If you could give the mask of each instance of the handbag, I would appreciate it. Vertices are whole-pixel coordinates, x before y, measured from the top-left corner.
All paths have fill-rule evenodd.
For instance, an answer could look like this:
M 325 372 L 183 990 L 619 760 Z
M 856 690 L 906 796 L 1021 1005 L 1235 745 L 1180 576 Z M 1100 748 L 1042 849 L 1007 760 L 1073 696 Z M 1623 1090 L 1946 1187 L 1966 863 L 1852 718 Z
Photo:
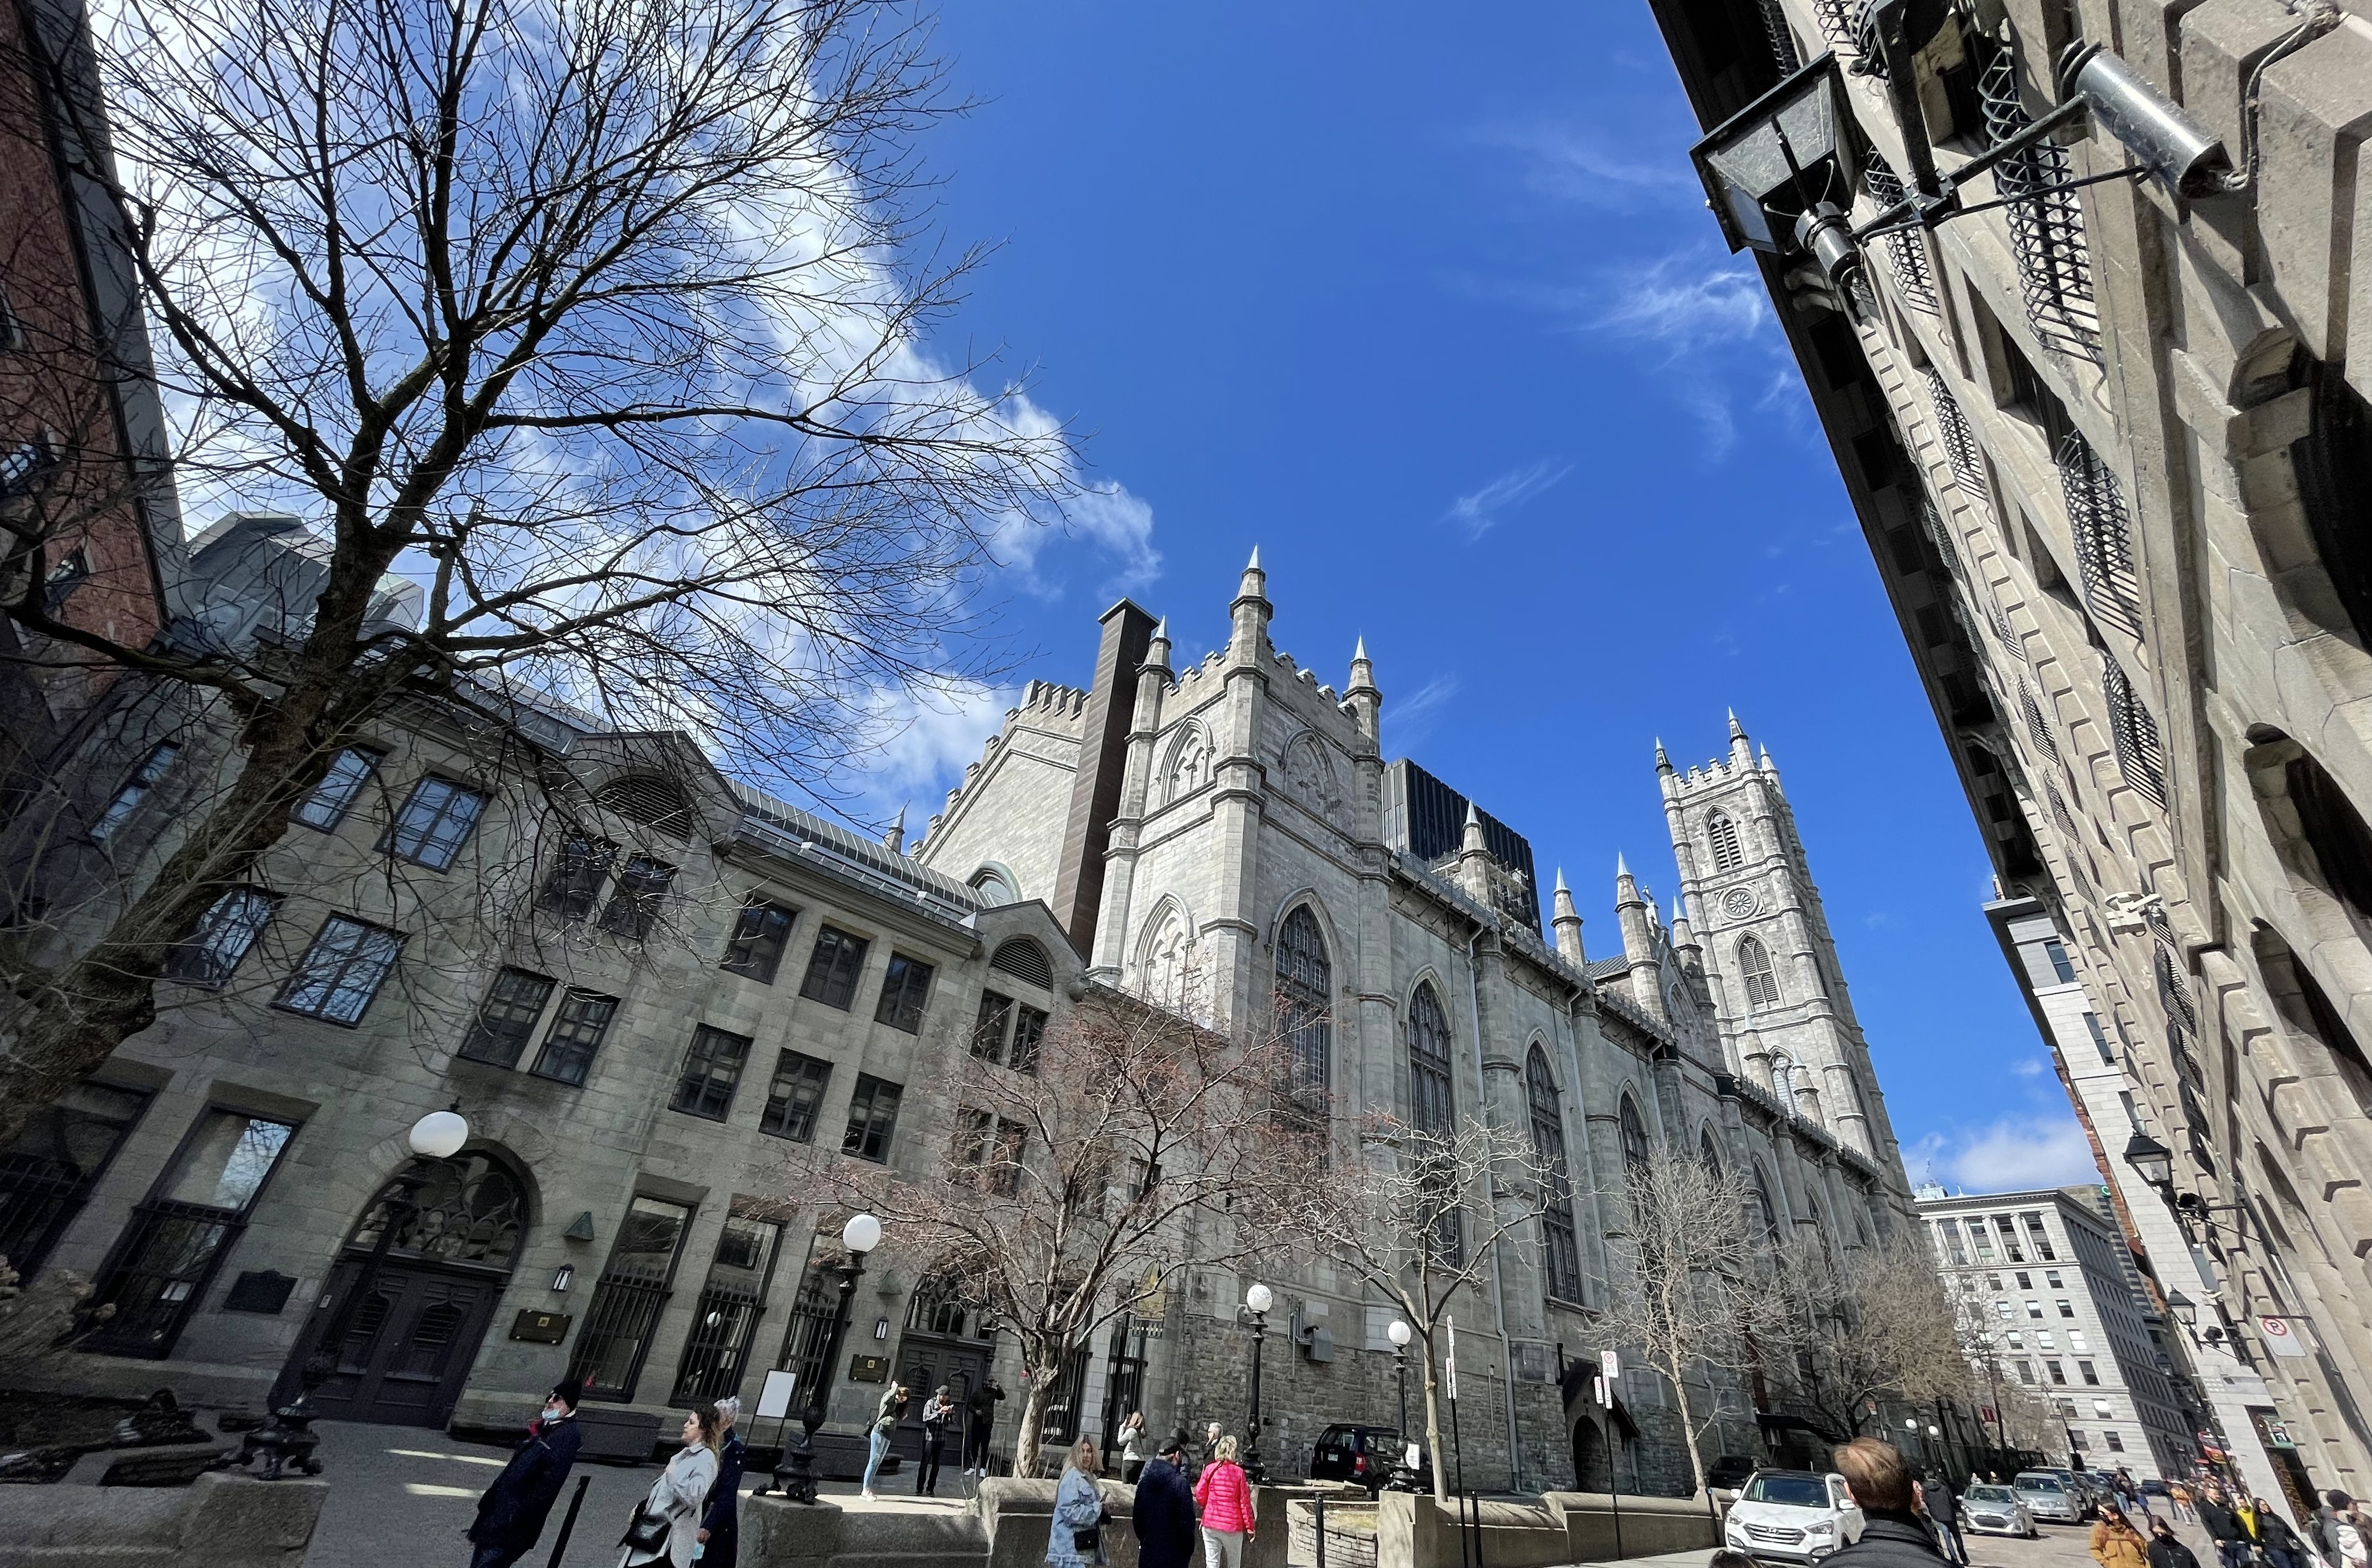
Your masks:
M 1082 1557 L 1096 1558 L 1100 1552 L 1100 1526 L 1110 1516 L 1109 1504 L 1100 1504 L 1096 1524 L 1086 1528 L 1074 1531 L 1074 1550 Z
M 671 1531 L 670 1519 L 664 1514 L 651 1512 L 645 1501 L 637 1503 L 636 1511 L 619 1544 L 632 1551 L 657 1554 L 665 1551 Z

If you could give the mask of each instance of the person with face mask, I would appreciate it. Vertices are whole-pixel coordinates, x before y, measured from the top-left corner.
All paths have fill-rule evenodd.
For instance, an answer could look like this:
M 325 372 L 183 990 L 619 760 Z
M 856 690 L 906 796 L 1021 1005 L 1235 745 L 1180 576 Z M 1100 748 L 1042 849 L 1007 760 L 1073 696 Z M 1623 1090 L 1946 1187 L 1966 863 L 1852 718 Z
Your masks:
M 470 1568 L 509 1568 L 536 1544 L 551 1510 L 577 1458 L 582 1439 L 576 1415 L 582 1385 L 565 1381 L 550 1391 L 540 1417 L 532 1422 L 504 1469 L 480 1500 L 475 1520 L 464 1535 L 475 1547 Z

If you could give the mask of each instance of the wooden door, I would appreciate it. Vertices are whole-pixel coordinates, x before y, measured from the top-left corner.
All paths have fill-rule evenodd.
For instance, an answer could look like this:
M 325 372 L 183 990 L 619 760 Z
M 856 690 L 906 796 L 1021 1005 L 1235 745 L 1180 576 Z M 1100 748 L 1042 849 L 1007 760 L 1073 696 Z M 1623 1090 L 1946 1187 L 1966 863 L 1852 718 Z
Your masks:
M 477 1353 L 500 1294 L 501 1282 L 462 1272 L 413 1265 L 385 1265 L 371 1293 L 355 1305 L 332 1375 L 313 1396 L 315 1405 L 326 1418 L 440 1427 L 446 1423 Z M 361 1273 L 361 1264 L 350 1261 L 340 1271 L 339 1290 Z

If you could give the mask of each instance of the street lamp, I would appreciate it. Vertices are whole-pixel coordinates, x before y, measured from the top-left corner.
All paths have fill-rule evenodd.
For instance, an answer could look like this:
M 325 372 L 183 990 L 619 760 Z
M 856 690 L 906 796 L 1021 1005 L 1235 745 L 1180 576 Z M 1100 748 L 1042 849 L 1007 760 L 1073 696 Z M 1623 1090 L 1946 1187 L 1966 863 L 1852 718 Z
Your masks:
M 2136 1172 L 2144 1181 L 2169 1202 L 2173 1200 L 2173 1153 L 2169 1147 L 2137 1129 L 2133 1134 L 2122 1153 L 2123 1161 Z
M 1392 1490 L 1415 1490 L 1415 1472 L 1407 1465 L 1407 1455 L 1411 1442 L 1405 1378 L 1407 1348 L 1413 1337 L 1411 1326 L 1403 1319 L 1396 1318 L 1388 1326 L 1387 1336 L 1393 1347 L 1399 1417 L 1399 1446 L 1394 1457 L 1393 1472 L 1389 1484 Z
M 838 1359 L 849 1323 L 854 1293 L 864 1271 L 866 1258 L 881 1239 L 881 1222 L 868 1213 L 858 1213 L 846 1222 L 840 1236 L 847 1260 L 834 1268 L 838 1278 L 838 1302 L 821 1371 L 800 1415 L 800 1430 L 795 1438 L 785 1434 L 783 1451 L 773 1475 L 774 1489 L 790 1500 L 811 1505 L 818 1501 L 817 1479 L 813 1471 L 812 1436 L 823 1422 Z
M 270 1422 L 245 1435 L 238 1454 L 224 1462 L 227 1468 L 243 1469 L 250 1460 L 261 1459 L 260 1480 L 278 1480 L 288 1468 L 317 1476 L 323 1467 L 316 1455 L 320 1437 L 309 1429 L 318 1415 L 311 1395 L 335 1373 L 359 1303 L 374 1294 L 393 1240 L 417 1218 L 419 1191 L 432 1174 L 432 1162 L 451 1158 L 466 1144 L 471 1129 L 455 1106 L 423 1115 L 409 1131 L 406 1143 L 413 1158 L 396 1174 L 383 1192 L 380 1232 L 354 1279 L 338 1296 L 298 1371 L 299 1393 L 294 1400 L 274 1410 Z
M 1246 1291 L 1241 1319 L 1249 1324 L 1252 1338 L 1248 1434 L 1241 1463 L 1248 1478 L 1256 1484 L 1262 1480 L 1259 1446 L 1261 1422 L 1261 1374 L 1266 1315 L 1274 1303 L 1272 1290 L 1257 1281 Z

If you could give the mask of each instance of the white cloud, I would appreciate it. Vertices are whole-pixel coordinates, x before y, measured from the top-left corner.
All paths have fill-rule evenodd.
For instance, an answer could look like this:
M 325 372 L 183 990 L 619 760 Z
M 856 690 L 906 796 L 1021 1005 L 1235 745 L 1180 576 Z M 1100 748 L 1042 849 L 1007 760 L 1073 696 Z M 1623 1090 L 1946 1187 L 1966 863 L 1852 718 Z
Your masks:
M 1496 476 L 1473 492 L 1454 500 L 1446 516 L 1466 532 L 1470 540 L 1478 540 L 1494 525 L 1502 512 L 1515 510 L 1556 485 L 1573 470 L 1573 463 L 1560 459 L 1542 459 Z
M 2025 1058 L 2010 1063 L 2010 1071 L 2017 1076 L 2029 1078 L 2040 1076 L 2045 1070 L 2045 1063 L 2039 1058 Z
M 1642 204 L 1692 204 L 1692 194 L 1699 192 L 1683 161 L 1631 157 L 1639 145 L 1635 134 L 1621 141 L 1573 126 L 1534 126 L 1485 131 L 1477 139 L 1484 145 L 1514 151 L 1518 157 L 1520 179 L 1536 194 L 1580 205 L 1625 209 Z
M 875 691 L 866 704 L 866 725 L 878 728 L 879 739 L 864 752 L 847 781 L 860 795 L 845 806 L 845 814 L 855 822 L 889 821 L 902 805 L 912 805 L 908 816 L 909 843 L 917 838 L 965 767 L 980 758 L 987 738 L 1001 728 L 1006 712 L 1020 703 L 1020 689 L 977 682 L 952 682 L 922 693 L 887 688 Z
M 1729 344 L 1759 336 L 1771 322 L 1768 300 L 1756 275 L 1731 261 L 1708 268 L 1693 256 L 1670 256 L 1638 265 L 1613 279 L 1610 303 L 1595 323 L 1612 331 L 1669 344 L 1678 352 Z
M 1403 753 L 1413 749 L 1430 736 L 1437 721 L 1459 691 L 1460 681 L 1455 674 L 1446 674 L 1433 678 L 1404 697 L 1395 699 L 1387 694 L 1383 719 L 1391 731 L 1394 749 Z
M 2097 1183 L 2100 1178 L 2089 1141 L 2071 1113 L 2050 1120 L 1999 1120 L 1981 1129 L 1932 1133 L 1913 1145 L 1907 1164 L 1957 1189 L 1981 1193 Z

